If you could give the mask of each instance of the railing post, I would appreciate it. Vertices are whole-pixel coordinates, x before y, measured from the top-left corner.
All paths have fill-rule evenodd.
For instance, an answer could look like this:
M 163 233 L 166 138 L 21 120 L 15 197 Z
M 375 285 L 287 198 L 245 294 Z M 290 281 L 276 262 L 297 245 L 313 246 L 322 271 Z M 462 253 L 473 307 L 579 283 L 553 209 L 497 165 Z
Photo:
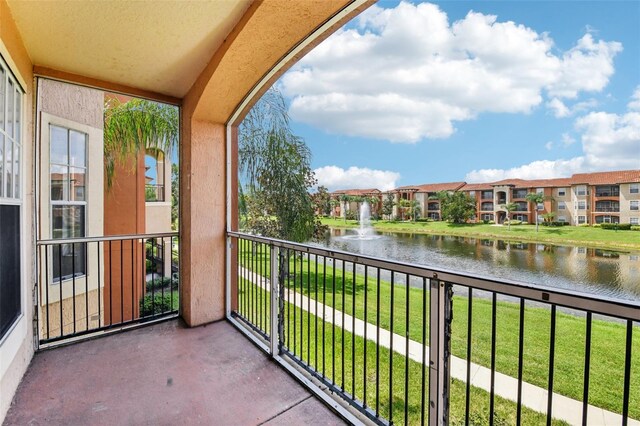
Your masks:
M 450 352 L 450 343 L 453 293 L 451 284 L 439 280 L 436 273 L 430 281 L 430 337 L 429 341 L 430 355 L 429 425 L 447 425 L 449 412 Z
M 279 353 L 280 329 L 280 292 L 279 277 L 280 273 L 279 268 L 279 249 L 272 244 L 270 247 L 270 302 L 270 352 L 273 357 Z

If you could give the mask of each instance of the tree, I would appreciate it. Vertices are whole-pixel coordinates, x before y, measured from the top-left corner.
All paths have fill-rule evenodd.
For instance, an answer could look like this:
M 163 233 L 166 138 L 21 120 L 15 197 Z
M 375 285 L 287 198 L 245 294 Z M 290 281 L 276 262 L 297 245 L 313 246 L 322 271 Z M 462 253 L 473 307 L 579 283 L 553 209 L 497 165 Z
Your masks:
M 525 198 L 531 203 L 534 205 L 535 215 L 536 228 L 536 232 L 538 232 L 539 228 L 538 211 L 538 204 L 544 202 L 544 195 L 540 193 L 534 192 L 530 193 L 528 193 Z
M 339 196 L 339 200 L 341 205 L 341 209 L 340 211 L 343 218 L 346 223 L 347 212 L 347 208 L 348 204 L 350 201 L 350 196 L 345 194 L 343 194 Z
M 411 201 L 407 199 L 403 198 L 401 198 L 398 203 L 401 215 L 401 220 L 404 221 L 405 219 L 405 211 L 411 207 Z
M 500 207 L 507 211 L 508 229 L 510 230 L 511 221 L 510 216 L 511 218 L 510 213 L 518 209 L 518 204 L 514 203 L 507 203 L 509 204 L 504 204 Z
M 172 150 L 177 144 L 179 136 L 179 113 L 177 107 L 141 99 L 133 99 L 123 103 L 115 97 L 107 100 L 105 104 L 104 115 L 104 161 L 108 188 L 112 186 L 116 163 L 123 163 L 140 152 L 150 148 L 154 148 L 162 150 L 166 156 L 170 156 Z
M 550 212 L 548 213 L 542 214 L 543 219 L 545 223 L 550 224 L 548 223 L 552 222 L 556 215 L 554 212 Z
M 178 164 L 172 163 L 171 168 L 171 219 L 172 227 L 177 231 L 177 227 L 179 218 L 179 171 Z
M 458 224 L 466 222 L 475 216 L 476 212 L 476 201 L 464 192 L 455 192 L 441 191 L 436 194 L 434 198 L 439 200 L 442 219 Z
M 239 169 L 248 189 L 247 206 L 248 217 L 247 226 L 253 231 L 269 237 L 280 238 L 300 242 L 306 241 L 322 231 L 323 227 L 315 215 L 313 203 L 308 191 L 315 183 L 315 177 L 310 165 L 311 154 L 303 139 L 293 134 L 290 128 L 286 105 L 283 97 L 277 89 L 271 88 L 253 107 L 239 126 Z
M 528 193 L 526 196 L 527 201 L 534 204 L 535 214 L 536 227 L 536 231 L 537 233 L 539 229 L 538 210 L 538 204 L 543 203 L 545 200 L 552 199 L 551 197 L 545 197 L 542 193 L 538 193 L 536 192 L 534 193 Z
M 396 204 L 395 201 L 395 195 L 392 193 L 387 193 L 387 195 L 385 199 L 382 203 L 382 215 L 387 216 L 388 219 L 390 219 L 393 213 L 393 209 Z
M 320 185 L 312 196 L 313 201 L 315 209 L 320 214 L 324 216 L 328 216 L 331 212 L 332 205 L 331 202 L 331 197 L 326 187 Z

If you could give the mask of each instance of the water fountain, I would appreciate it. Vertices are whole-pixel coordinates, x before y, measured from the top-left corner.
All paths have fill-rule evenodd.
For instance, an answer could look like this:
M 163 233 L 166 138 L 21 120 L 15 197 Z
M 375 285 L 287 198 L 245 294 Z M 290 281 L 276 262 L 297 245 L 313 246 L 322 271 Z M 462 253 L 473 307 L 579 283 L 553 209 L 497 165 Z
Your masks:
M 364 240 L 371 240 L 380 238 L 380 236 L 375 234 L 373 227 L 371 225 L 370 218 L 371 214 L 370 210 L 370 206 L 368 202 L 364 201 L 360 206 L 359 215 L 359 226 L 356 230 L 356 235 L 349 235 L 342 237 L 347 239 Z

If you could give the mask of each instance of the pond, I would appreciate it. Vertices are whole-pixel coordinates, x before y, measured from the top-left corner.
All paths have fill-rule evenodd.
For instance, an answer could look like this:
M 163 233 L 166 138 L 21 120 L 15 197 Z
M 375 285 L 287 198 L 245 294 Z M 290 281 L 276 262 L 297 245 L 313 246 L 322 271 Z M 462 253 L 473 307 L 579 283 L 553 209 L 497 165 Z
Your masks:
M 397 233 L 375 233 L 377 237 L 364 240 L 353 237 L 355 230 L 331 229 L 330 235 L 322 245 L 329 248 L 382 258 L 407 262 L 437 268 L 473 273 L 480 276 L 501 278 L 617 298 L 640 301 L 640 253 L 611 251 L 584 247 L 561 246 L 537 243 L 518 243 L 500 240 L 437 235 Z

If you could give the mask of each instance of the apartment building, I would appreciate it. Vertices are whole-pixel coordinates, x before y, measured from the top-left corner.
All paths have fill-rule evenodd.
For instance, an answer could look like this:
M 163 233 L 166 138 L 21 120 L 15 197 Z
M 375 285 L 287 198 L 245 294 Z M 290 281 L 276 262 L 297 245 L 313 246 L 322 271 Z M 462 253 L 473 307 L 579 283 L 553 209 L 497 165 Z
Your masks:
M 346 217 L 348 211 L 352 211 L 357 213 L 361 204 L 365 199 L 369 202 L 371 214 L 380 214 L 383 198 L 383 193 L 379 190 L 375 188 L 370 188 L 368 189 L 352 189 L 338 190 L 331 193 L 332 206 L 331 217 Z
M 568 178 L 542 179 L 535 180 L 511 179 L 482 183 L 453 182 L 402 186 L 388 192 L 394 194 L 396 204 L 393 210 L 393 217 L 404 217 L 401 200 L 416 201 L 421 217 L 441 221 L 440 202 L 433 197 L 440 191 L 463 191 L 476 201 L 476 216 L 474 221 L 491 221 L 502 224 L 507 218 L 533 224 L 537 219 L 542 223 L 544 214 L 553 213 L 553 220 L 573 225 L 607 223 L 628 223 L 636 225 L 640 224 L 640 170 L 628 170 L 575 174 Z M 544 201 L 538 204 L 531 203 L 526 198 L 529 193 L 538 193 L 543 195 Z M 343 190 L 332 194 L 357 194 L 372 190 Z M 516 204 L 516 209 L 510 212 L 504 207 L 509 204 Z
M 441 220 L 440 203 L 435 197 L 439 191 L 457 191 L 465 185 L 465 182 L 448 182 L 446 183 L 438 183 L 399 187 L 392 191 L 395 195 L 396 206 L 394 206 L 394 216 L 400 216 L 400 200 L 417 201 L 417 207 L 419 208 L 421 217 L 436 220 Z

